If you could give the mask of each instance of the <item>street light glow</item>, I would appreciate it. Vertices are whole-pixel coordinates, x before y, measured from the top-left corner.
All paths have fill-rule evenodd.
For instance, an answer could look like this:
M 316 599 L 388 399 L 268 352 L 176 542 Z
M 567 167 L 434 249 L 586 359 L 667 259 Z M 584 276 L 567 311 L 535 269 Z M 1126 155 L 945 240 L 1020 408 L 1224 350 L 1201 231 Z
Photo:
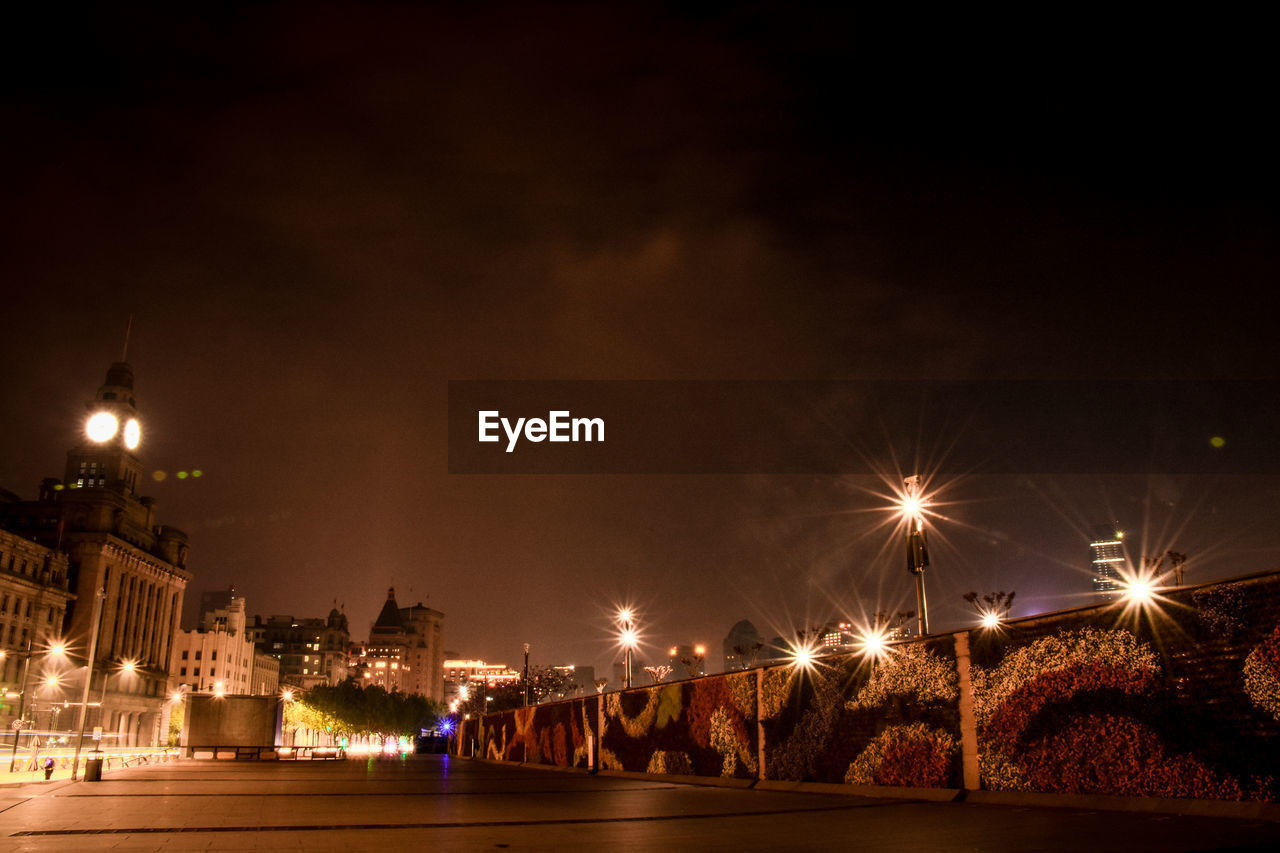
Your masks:
M 880 625 L 866 629 L 858 636 L 858 644 L 862 655 L 866 657 L 881 658 L 887 653 L 888 633 L 885 626 Z
M 1150 602 L 1155 596 L 1155 585 L 1150 577 L 1135 577 L 1123 582 L 1125 599 L 1136 604 L 1144 604 Z
M 988 630 L 998 628 L 1001 623 L 1000 615 L 994 611 L 987 611 L 981 615 L 981 623 L 983 628 Z

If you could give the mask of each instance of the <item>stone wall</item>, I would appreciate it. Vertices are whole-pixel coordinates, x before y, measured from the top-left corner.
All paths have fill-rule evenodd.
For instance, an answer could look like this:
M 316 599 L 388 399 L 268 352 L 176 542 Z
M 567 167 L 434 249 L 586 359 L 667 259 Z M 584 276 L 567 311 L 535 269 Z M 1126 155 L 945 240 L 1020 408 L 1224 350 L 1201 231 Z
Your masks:
M 771 666 L 542 705 L 466 722 L 459 751 L 502 760 L 645 772 L 875 785 L 1180 797 L 1277 800 L 1280 762 L 1280 572 L 1171 591 L 1143 605 L 1109 604 L 1011 621 L 996 629 L 976 629 L 894 644 L 883 654 L 859 653 L 824 656 L 808 666 Z

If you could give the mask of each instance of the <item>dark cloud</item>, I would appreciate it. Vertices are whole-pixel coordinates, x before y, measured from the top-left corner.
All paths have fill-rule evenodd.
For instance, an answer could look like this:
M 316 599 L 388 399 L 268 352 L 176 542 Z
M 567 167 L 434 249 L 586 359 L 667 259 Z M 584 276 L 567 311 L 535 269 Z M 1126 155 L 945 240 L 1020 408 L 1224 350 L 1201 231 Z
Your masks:
M 129 315 L 148 466 L 170 472 L 201 468 L 202 478 L 156 482 L 162 517 L 192 533 L 194 592 L 235 582 L 256 612 L 324 613 L 337 598 L 363 634 L 389 584 L 446 612 L 452 650 L 511 662 L 526 639 L 550 659 L 608 660 L 602 613 L 622 596 L 646 605 L 665 638 L 716 641 L 733 623 L 911 592 L 895 552 L 865 526 L 878 499 L 822 478 L 452 477 L 446 473 L 446 383 L 449 379 L 1274 377 L 1267 343 L 1276 281 L 1274 132 L 1264 120 L 1260 29 L 1246 20 L 947 16 L 915 19 L 767 3 L 713 7 L 697 16 L 671 6 L 482 4 L 440 8 L 273 3 L 198 12 L 126 5 L 66 20 L 28 9 L 3 70 L 6 188 L 1 485 L 29 493 L 42 475 L 58 474 L 81 408 L 120 349 Z M 1086 527 L 1104 510 L 1213 559 L 1217 573 L 1275 564 L 1274 542 L 1256 540 L 1229 499 L 1274 500 L 1274 483 L 992 482 L 977 488 L 937 560 L 938 607 L 995 580 L 1056 606 L 1068 601 Z M 1193 515 L 1182 529 L 1157 520 Z

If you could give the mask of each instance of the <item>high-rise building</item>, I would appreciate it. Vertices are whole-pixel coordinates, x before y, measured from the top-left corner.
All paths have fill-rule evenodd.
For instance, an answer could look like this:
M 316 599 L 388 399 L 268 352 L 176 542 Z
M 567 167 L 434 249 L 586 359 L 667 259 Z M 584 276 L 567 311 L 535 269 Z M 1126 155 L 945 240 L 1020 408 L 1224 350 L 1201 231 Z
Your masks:
M 1121 593 L 1120 585 L 1122 578 L 1120 571 L 1126 564 L 1124 545 L 1124 533 L 1118 524 L 1108 525 L 1095 525 L 1092 532 L 1092 538 L 1089 547 L 1093 592 L 1102 599 L 1108 601 L 1117 597 Z
M 94 398 L 88 402 L 81 441 L 68 452 L 63 480 L 44 479 L 37 501 L 0 502 L 0 525 L 66 557 L 68 583 L 73 595 L 62 627 L 68 655 L 67 676 L 60 688 L 69 700 L 82 694 L 85 663 L 96 632 L 92 691 L 103 698 L 85 725 L 103 727 L 105 736 L 124 746 L 158 744 L 173 639 L 179 627 L 184 593 L 192 575 L 187 569 L 188 539 L 182 531 L 158 523 L 156 500 L 138 494 L 145 477 L 138 451 L 144 436 L 134 394 L 134 372 L 124 361 L 112 363 Z

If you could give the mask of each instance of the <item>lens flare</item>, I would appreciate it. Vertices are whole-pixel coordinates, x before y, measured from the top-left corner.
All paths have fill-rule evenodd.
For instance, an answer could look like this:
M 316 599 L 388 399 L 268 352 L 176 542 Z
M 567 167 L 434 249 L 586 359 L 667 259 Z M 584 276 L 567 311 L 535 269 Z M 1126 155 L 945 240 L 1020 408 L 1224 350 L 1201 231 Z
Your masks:
M 877 659 L 887 656 L 888 650 L 889 632 L 887 626 L 877 625 L 878 626 L 863 629 L 857 639 L 857 650 L 863 657 Z

